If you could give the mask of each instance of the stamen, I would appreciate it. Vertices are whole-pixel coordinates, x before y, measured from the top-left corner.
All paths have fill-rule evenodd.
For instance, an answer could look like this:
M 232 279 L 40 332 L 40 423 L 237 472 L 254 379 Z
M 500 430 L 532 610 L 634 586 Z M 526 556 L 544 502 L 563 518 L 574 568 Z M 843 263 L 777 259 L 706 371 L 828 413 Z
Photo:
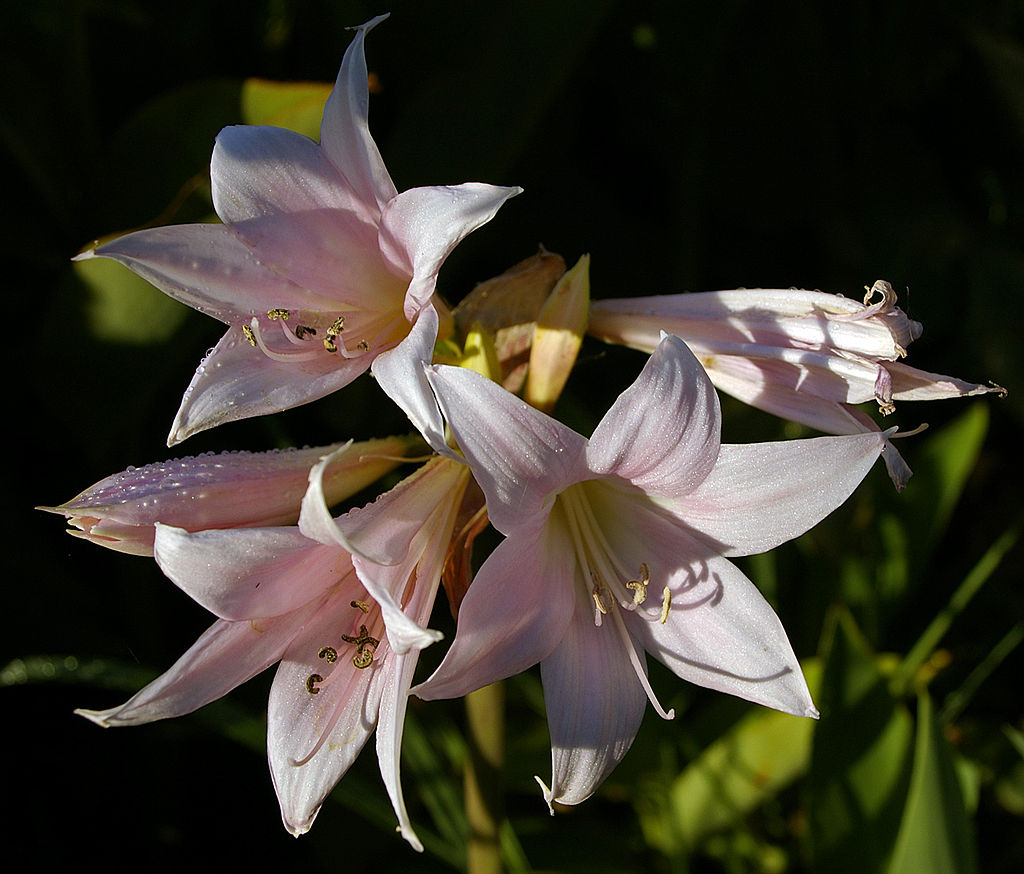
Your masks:
M 241 329 L 246 339 L 254 348 L 258 345 L 252 328 L 248 325 L 242 325 Z
M 669 720 L 674 719 L 674 708 L 666 712 L 657 699 L 649 683 L 644 665 L 637 652 L 632 638 L 627 629 L 619 612 L 615 611 L 612 615 L 637 677 L 649 700 L 656 711 L 663 719 Z
M 372 663 L 375 651 L 381 641 L 369 635 L 365 625 L 360 625 L 358 636 L 341 635 L 345 642 L 357 644 L 357 651 L 352 661 L 355 668 L 365 669 Z
M 258 320 L 254 317 L 251 321 L 250 326 L 243 326 L 243 331 L 248 339 L 262 351 L 267 357 L 277 361 L 290 362 L 313 359 L 317 353 L 313 350 L 302 352 L 282 353 L 271 350 L 263 339 Z M 283 325 L 281 330 L 286 330 Z
M 662 595 L 662 603 L 660 619 L 660 624 L 665 624 L 668 618 L 671 600 L 671 591 L 669 587 L 665 585 Z
M 295 330 L 295 337 L 301 340 L 308 334 L 314 337 L 317 333 L 317 329 L 303 325 L 296 325 Z
M 345 320 L 344 316 L 339 316 L 334 321 L 327 329 L 327 335 L 323 341 L 324 349 L 332 354 L 338 351 L 338 346 L 334 341 L 337 336 L 340 335 L 344 328 Z
M 592 577 L 593 583 L 592 595 L 595 606 L 594 623 L 596 627 L 602 627 L 602 616 L 608 614 L 608 610 L 602 598 L 603 588 L 595 575 Z
M 322 683 L 324 678 L 320 675 L 316 673 L 312 673 L 305 681 L 305 687 L 307 692 L 312 695 L 316 695 L 320 693 L 320 690 L 317 686 L 318 683 Z
M 365 614 L 369 614 L 369 606 L 365 602 L 354 600 L 350 602 L 351 607 L 361 610 Z
M 267 311 L 268 318 L 273 321 L 278 319 L 287 320 L 290 318 L 290 311 L 284 308 L 272 308 Z
M 318 653 L 318 658 L 323 659 L 332 664 L 337 660 L 338 656 L 337 650 L 330 646 L 325 646 L 320 649 Z
M 634 594 L 632 604 L 625 605 L 627 609 L 634 610 L 646 600 L 648 584 L 650 579 L 649 574 L 649 569 L 646 563 L 642 562 L 640 566 L 640 580 L 630 580 L 625 584 L 627 589 L 633 590 Z

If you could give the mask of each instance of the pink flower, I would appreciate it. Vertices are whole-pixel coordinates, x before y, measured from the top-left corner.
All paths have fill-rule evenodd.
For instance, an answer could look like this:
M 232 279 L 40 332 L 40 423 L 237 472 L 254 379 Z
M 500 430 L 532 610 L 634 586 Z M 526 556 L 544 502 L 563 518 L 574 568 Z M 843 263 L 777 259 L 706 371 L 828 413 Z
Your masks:
M 492 218 L 504 201 L 521 190 L 478 184 L 416 188 L 398 194 L 367 128 L 368 88 L 363 44 L 366 33 L 386 16 L 380 16 L 358 28 L 324 112 L 319 144 L 293 132 L 273 127 L 233 126 L 220 132 L 211 160 L 213 204 L 224 224 L 181 225 L 140 231 L 116 239 L 77 257 L 108 257 L 123 264 L 171 296 L 229 325 L 226 333 L 200 365 L 183 398 L 168 439 L 169 446 L 217 424 L 295 407 L 345 386 L 372 365 L 384 390 L 403 407 L 418 407 L 417 393 L 426 392 L 417 359 L 431 349 L 439 327 L 434 291 L 438 272 L 449 252 L 469 233 Z
M 553 779 L 545 799 L 574 805 L 588 797 L 624 756 L 635 736 L 648 701 L 668 719 L 646 678 L 645 650 L 685 680 L 798 715 L 817 716 L 800 669 L 780 621 L 756 588 L 727 558 L 765 551 L 806 531 L 846 499 L 882 451 L 881 433 L 748 445 L 720 445 L 720 411 L 715 391 L 696 359 L 678 337 L 665 336 L 634 384 L 619 397 L 588 440 L 476 374 L 460 368 L 432 366 L 428 376 L 451 430 L 485 495 L 492 524 L 507 537 L 481 567 L 461 605 L 454 642 L 437 672 L 412 692 L 426 699 L 455 697 L 540 663 L 552 743 Z
M 853 405 L 875 400 L 884 416 L 893 412 L 897 400 L 930 400 L 1006 391 L 998 386 L 983 386 L 913 368 L 899 362 L 923 328 L 895 306 L 896 296 L 890 284 L 880 279 L 869 289 L 863 304 L 842 296 L 804 290 L 748 289 L 597 301 L 592 307 L 588 331 L 597 338 L 649 352 L 656 348 L 663 330 L 681 338 L 697 356 L 716 387 L 744 402 L 778 416 L 833 434 L 852 434 L 880 430 L 878 424 Z M 912 473 L 890 442 L 886 441 L 885 460 L 894 483 L 901 489 Z
M 122 705 L 104 711 L 77 711 L 104 727 L 134 725 L 190 713 L 279 661 L 268 705 L 268 758 L 286 829 L 297 836 L 308 830 L 329 792 L 348 769 L 375 728 L 379 766 L 404 837 L 417 850 L 422 849 L 406 813 L 399 775 L 399 760 L 405 708 L 419 650 L 441 637 L 426 629 L 462 491 L 470 477 L 465 467 L 445 459 L 424 466 L 366 509 L 331 521 L 325 502 L 325 477 L 334 459 L 329 455 L 313 468 L 299 526 L 193 531 L 156 523 L 155 560 L 172 581 L 219 618 L 171 668 Z M 322 543 L 310 538 L 339 525 L 363 550 L 388 557 L 389 566 L 379 566 L 335 543 Z
M 102 480 L 60 506 L 37 508 L 64 515 L 74 529 L 68 532 L 114 550 L 137 555 L 152 556 L 156 522 L 191 530 L 296 524 L 302 499 L 308 485 L 309 470 L 326 454 L 332 459 L 324 487 L 329 504 L 340 502 L 364 488 L 395 467 L 414 441 L 407 437 L 392 437 L 355 443 L 284 451 L 208 453 L 125 470 Z

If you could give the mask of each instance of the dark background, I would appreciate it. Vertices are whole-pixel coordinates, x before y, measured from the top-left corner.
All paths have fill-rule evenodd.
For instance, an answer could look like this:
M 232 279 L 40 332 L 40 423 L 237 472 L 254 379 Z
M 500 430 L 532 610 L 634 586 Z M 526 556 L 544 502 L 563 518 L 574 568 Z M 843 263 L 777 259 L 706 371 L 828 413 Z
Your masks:
M 962 572 L 1020 512 L 1021 337 L 1024 279 L 1024 6 L 1017 2 L 679 2 L 391 3 L 392 16 L 367 39 L 369 66 L 381 83 L 371 102 L 371 127 L 398 188 L 469 181 L 522 185 L 526 191 L 459 247 L 442 272 L 440 290 L 452 300 L 544 245 L 570 261 L 591 252 L 594 298 L 754 286 L 817 288 L 856 297 L 878 277 L 891 281 L 908 313 L 926 325 L 909 363 L 974 381 L 994 380 L 1011 390 L 1007 400 L 981 399 L 991 411 L 990 435 L 951 527 L 945 561 Z M 127 466 L 202 451 L 321 443 L 406 429 L 368 380 L 314 405 L 267 421 L 230 424 L 168 451 L 164 442 L 181 393 L 221 326 L 195 314 L 152 344 L 110 343 L 89 330 L 89 291 L 75 280 L 68 260 L 92 238 L 152 221 L 206 167 L 216 130 L 239 119 L 238 92 L 244 77 L 332 82 L 354 26 L 389 7 L 327 0 L 263 0 L 245 5 L 180 0 L 176 3 L 42 1 L 0 4 L 0 152 L 5 180 L 2 212 L 8 337 L 6 533 L 2 650 L 4 724 L 15 732 L 4 757 L 5 846 L 24 846 L 38 871 L 88 861 L 160 870 L 190 862 L 269 862 L 293 870 L 430 870 L 440 862 L 406 853 L 398 840 L 359 817 L 359 796 L 326 808 L 310 835 L 295 843 L 284 833 L 258 743 L 268 675 L 200 715 L 141 729 L 105 732 L 71 714 L 73 707 L 108 707 L 177 658 L 209 620 L 146 561 L 115 555 L 65 537 L 61 520 L 30 509 L 62 502 L 93 482 Z M 531 812 L 523 839 L 535 867 L 572 870 L 582 851 L 601 869 L 668 868 L 645 846 L 631 814 L 608 793 L 550 823 L 529 778 L 549 771 L 541 755 L 510 778 L 510 806 Z M 588 343 L 570 388 L 595 417 L 642 366 L 639 355 Z M 1018 553 L 956 632 L 984 649 L 1022 610 Z M 977 823 L 983 871 L 1015 870 L 1020 819 L 983 809 Z M 975 703 L 984 719 L 1021 726 L 1018 652 L 991 679 Z M 774 420 L 727 406 L 725 440 L 769 439 L 782 433 Z M 941 424 L 963 410 L 958 401 L 899 408 L 899 425 Z M 369 749 L 340 789 L 384 797 Z M 897 617 L 881 643 L 904 652 L 924 624 L 911 610 Z M 51 683 L 44 662 L 28 683 L 18 681 L 11 659 L 54 655 Z M 174 220 L 202 218 L 202 191 L 186 200 Z M 790 629 L 799 654 L 813 650 L 815 629 Z M 458 710 L 416 708 L 422 720 L 460 720 Z M 96 670 L 62 672 L 68 654 Z M 900 446 L 914 467 L 914 445 Z

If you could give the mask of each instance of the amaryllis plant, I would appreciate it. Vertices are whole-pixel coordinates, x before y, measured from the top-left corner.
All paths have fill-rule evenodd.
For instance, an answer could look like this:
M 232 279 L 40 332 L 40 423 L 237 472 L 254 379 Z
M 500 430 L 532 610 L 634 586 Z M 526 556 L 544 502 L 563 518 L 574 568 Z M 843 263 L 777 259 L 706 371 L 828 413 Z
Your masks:
M 922 327 L 898 308 L 891 284 L 878 280 L 863 301 L 818 291 L 749 289 L 590 302 L 589 254 L 572 267 L 546 250 L 472 290 L 450 289 L 462 303 L 454 307 L 441 296 L 438 276 L 449 253 L 522 189 L 478 182 L 396 190 L 368 129 L 369 84 L 363 43 L 382 15 L 356 28 L 324 111 L 318 142 L 281 127 L 229 126 L 216 139 L 210 171 L 217 222 L 149 228 L 96 242 L 77 257 L 114 259 L 174 298 L 227 324 L 227 332 L 202 361 L 180 404 L 168 444 L 229 421 L 278 413 L 344 388 L 367 371 L 408 418 L 411 433 L 351 442 L 342 422 L 334 444 L 306 449 L 201 454 L 116 473 L 55 508 L 81 539 L 154 561 L 168 579 L 216 618 L 177 662 L 121 705 L 77 712 L 103 727 L 132 726 L 191 713 L 276 664 L 267 713 L 267 754 L 285 828 L 302 835 L 374 731 L 379 767 L 399 832 L 415 850 L 424 849 L 400 779 L 403 731 L 411 700 L 425 722 L 439 699 L 474 696 L 539 665 L 551 755 L 551 778 L 536 777 L 551 813 L 596 794 L 633 745 L 648 705 L 665 720 L 690 716 L 661 702 L 679 693 L 670 676 L 799 718 L 819 718 L 809 675 L 785 630 L 787 611 L 764 593 L 742 557 L 759 555 L 806 534 L 848 500 L 881 457 L 900 490 L 911 471 L 892 443 L 899 430 L 856 406 L 873 400 L 884 417 L 900 402 L 1005 391 L 911 368 L 901 361 Z M 595 424 L 558 398 L 578 380 L 577 355 L 587 342 L 590 378 L 603 364 L 602 346 L 587 336 L 640 349 L 634 380 Z M 744 444 L 722 443 L 723 417 L 716 390 L 831 436 Z M 351 413 L 372 425 L 378 406 Z M 649 677 L 648 654 L 668 672 Z M 470 729 L 468 757 L 484 741 Z

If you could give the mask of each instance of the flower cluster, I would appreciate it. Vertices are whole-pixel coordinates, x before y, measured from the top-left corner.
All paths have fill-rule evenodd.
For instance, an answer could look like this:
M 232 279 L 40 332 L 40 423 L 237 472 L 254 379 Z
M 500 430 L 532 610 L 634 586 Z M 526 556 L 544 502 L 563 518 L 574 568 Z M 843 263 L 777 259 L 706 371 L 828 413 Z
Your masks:
M 137 468 L 109 477 L 57 508 L 80 537 L 126 553 L 153 557 L 165 575 L 217 618 L 173 667 L 118 707 L 80 713 L 102 726 L 134 725 L 192 712 L 277 663 L 268 709 L 268 755 L 285 827 L 301 835 L 375 729 L 379 766 L 404 838 L 421 848 L 404 805 L 398 767 L 407 696 L 429 700 L 463 695 L 539 664 L 551 737 L 552 776 L 542 789 L 548 803 L 579 804 L 596 790 L 629 749 L 647 706 L 671 720 L 647 678 L 646 653 L 687 681 L 799 716 L 817 716 L 796 656 L 772 607 L 729 558 L 766 551 L 807 531 L 847 499 L 881 455 L 899 487 L 910 474 L 879 425 L 852 405 L 875 399 L 885 414 L 896 400 L 957 396 L 995 390 L 912 369 L 898 361 L 922 329 L 898 309 L 889 283 L 877 282 L 863 303 L 817 291 L 744 290 L 589 303 L 588 257 L 571 269 L 547 251 L 476 289 L 453 314 L 436 293 L 437 275 L 448 253 L 521 189 L 473 183 L 396 191 L 369 132 L 365 36 L 381 17 L 357 28 L 324 113 L 319 143 L 276 127 L 229 127 L 218 136 L 210 169 L 219 224 L 174 225 L 120 236 L 78 256 L 111 258 L 229 327 L 187 387 L 168 444 L 224 422 L 288 409 L 341 389 L 368 368 L 419 434 L 291 451 L 205 455 Z M 651 353 L 636 380 L 612 405 L 588 439 L 550 416 L 586 333 Z M 749 403 L 835 436 L 751 445 L 723 445 L 717 387 Z M 442 581 L 458 621 L 454 638 L 435 673 L 416 683 L 417 654 L 442 636 L 428 627 Z M 402 464 L 416 468 L 366 506 L 336 508 Z M 475 534 L 489 522 L 504 538 L 473 575 L 469 559 Z

